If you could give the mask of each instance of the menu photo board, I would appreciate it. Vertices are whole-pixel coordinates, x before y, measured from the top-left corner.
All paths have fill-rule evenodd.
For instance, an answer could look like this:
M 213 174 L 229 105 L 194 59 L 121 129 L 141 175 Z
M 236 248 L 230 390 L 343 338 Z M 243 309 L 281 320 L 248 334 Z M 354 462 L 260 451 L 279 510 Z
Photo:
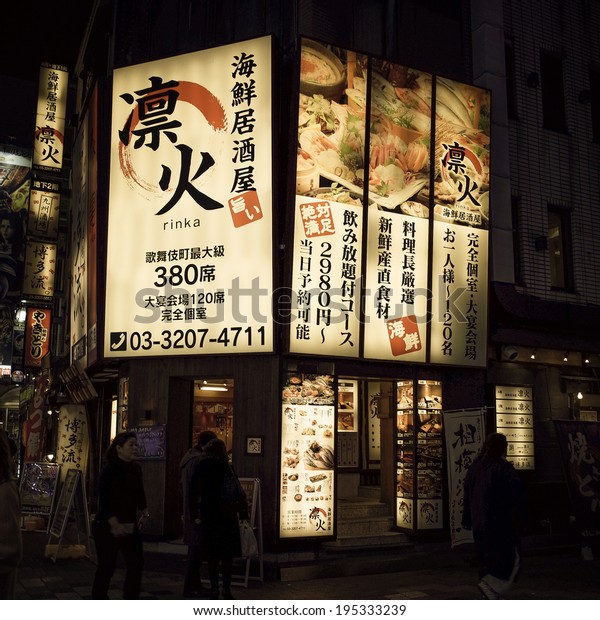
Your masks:
M 279 537 L 284 538 L 332 538 L 335 533 L 335 473 L 336 459 L 335 450 L 336 428 L 334 379 L 332 375 L 294 373 L 288 375 L 282 390 L 282 419 L 279 522 Z
M 533 386 L 519 385 L 521 386 L 495 386 L 496 430 L 506 435 L 507 439 L 507 460 L 513 464 L 516 469 L 525 470 L 535 470 L 534 416 L 533 405 Z
M 299 285 L 297 312 L 290 323 L 290 348 L 292 352 L 355 357 L 357 345 L 366 359 L 482 367 L 486 365 L 490 148 L 490 94 L 483 89 L 453 81 L 385 60 L 302 38 L 300 57 L 295 232 L 293 286 Z M 347 242 L 351 235 L 330 231 L 334 202 L 352 204 L 366 231 L 363 244 Z M 363 299 L 364 320 L 356 326 L 351 320 L 356 295 Z M 328 265 L 323 256 L 341 256 L 341 262 Z M 337 346 L 331 315 L 338 319 Z M 331 292 L 341 292 L 341 301 L 333 298 Z M 437 118 L 433 136 L 431 118 Z M 369 131 L 369 152 L 364 148 Z M 307 225 L 315 237 L 308 239 Z
M 107 358 L 228 354 L 272 352 L 273 348 L 272 293 L 273 289 L 271 37 L 263 37 L 114 70 L 107 253 L 107 288 L 112 294 L 106 301 L 104 351 Z M 129 243 L 134 236 L 140 243 Z M 118 306 L 111 298 L 120 298 Z

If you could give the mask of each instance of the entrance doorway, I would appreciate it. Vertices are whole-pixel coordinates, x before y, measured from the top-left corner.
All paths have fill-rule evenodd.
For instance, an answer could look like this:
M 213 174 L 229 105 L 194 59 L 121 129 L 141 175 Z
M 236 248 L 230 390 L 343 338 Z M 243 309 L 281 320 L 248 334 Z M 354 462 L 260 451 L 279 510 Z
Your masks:
M 343 498 L 358 496 L 364 487 L 371 487 L 370 495 L 376 494 L 376 490 L 381 484 L 381 475 L 382 467 L 387 467 L 392 464 L 382 463 L 382 449 L 381 422 L 379 412 L 379 404 L 382 394 L 382 383 L 377 380 L 338 378 L 338 389 L 337 459 L 338 465 L 338 497 Z
M 193 403 L 190 445 L 196 445 L 199 433 L 203 431 L 212 431 L 226 444 L 228 455 L 231 455 L 233 446 L 234 388 L 233 379 L 229 378 L 205 379 L 207 378 L 194 379 Z

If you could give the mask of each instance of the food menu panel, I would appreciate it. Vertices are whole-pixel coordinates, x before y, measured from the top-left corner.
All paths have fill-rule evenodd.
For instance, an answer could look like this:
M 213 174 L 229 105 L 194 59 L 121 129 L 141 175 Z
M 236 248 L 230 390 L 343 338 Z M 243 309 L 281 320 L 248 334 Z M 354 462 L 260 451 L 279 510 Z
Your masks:
M 396 416 L 397 450 L 397 478 L 396 483 L 397 509 L 396 522 L 399 527 L 412 529 L 416 525 L 416 529 L 436 529 L 442 527 L 443 485 L 442 461 L 443 457 L 442 424 L 442 385 L 440 381 L 424 380 L 402 380 L 397 382 L 397 409 Z M 412 514 L 413 508 L 417 511 L 416 515 Z M 411 511 L 410 518 L 406 512 Z
M 396 520 L 398 526 L 412 529 L 413 522 L 414 474 L 414 392 L 412 379 L 397 382 L 397 406 L 396 421 L 397 443 L 396 492 L 397 515 Z
M 336 417 L 334 377 L 330 375 L 304 374 L 289 374 L 282 390 L 282 423 L 280 493 L 280 538 L 332 537 L 334 533 L 335 515 L 335 447 Z

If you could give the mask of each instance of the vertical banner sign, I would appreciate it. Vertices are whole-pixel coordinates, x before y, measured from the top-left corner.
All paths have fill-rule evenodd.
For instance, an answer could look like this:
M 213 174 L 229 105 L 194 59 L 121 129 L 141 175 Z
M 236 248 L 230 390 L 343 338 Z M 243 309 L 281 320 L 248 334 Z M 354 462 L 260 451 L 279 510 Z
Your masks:
M 273 349 L 272 302 L 272 266 L 271 39 L 266 37 L 120 69 L 114 71 L 109 206 L 104 351 L 107 358 L 267 352 Z
M 27 299 L 43 301 L 51 301 L 54 294 L 54 284 L 56 269 L 56 256 L 57 248 L 56 244 L 42 241 L 28 240 L 26 244 L 25 267 L 25 272 L 23 284 L 23 297 Z
M 73 177 L 78 180 L 74 185 L 74 189 L 72 197 L 72 207 L 70 241 L 70 266 L 71 282 L 70 295 L 71 299 L 70 308 L 70 338 L 71 362 L 81 361 L 83 365 L 87 368 L 87 325 L 88 307 L 87 290 L 88 266 L 87 262 L 88 252 L 87 242 L 88 238 L 87 226 L 88 222 L 89 187 L 88 166 L 89 147 L 88 142 L 88 115 L 86 114 L 73 146 Z
M 60 205 L 60 183 L 57 182 L 34 179 L 31 183 L 31 187 L 29 209 L 27 225 L 27 231 L 28 235 L 35 238 L 56 241 L 58 234 L 58 225 Z
M 336 196 L 324 194 L 317 198 L 296 197 L 295 249 L 292 287 L 294 298 L 292 305 L 296 313 L 296 324 L 291 341 L 291 351 L 297 353 L 310 353 L 318 350 L 320 354 L 355 357 L 359 355 L 359 291 L 362 224 L 362 210 L 360 205 L 336 202 Z
M 292 319 L 290 325 L 290 348 L 292 352 L 355 357 L 359 357 L 360 339 L 360 291 L 362 255 L 363 214 L 360 182 L 365 158 L 365 113 L 352 110 L 346 95 L 340 103 L 340 96 L 357 81 L 365 82 L 357 55 L 350 52 L 336 56 L 318 43 L 304 40 L 301 53 L 294 248 L 292 284 Z M 346 183 L 342 187 L 336 181 L 340 174 Z
M 279 525 L 281 538 L 318 538 L 334 536 L 335 514 L 334 470 L 335 466 L 335 393 L 332 375 L 289 375 L 282 390 L 282 418 L 280 500 L 280 514 Z
M 97 313 L 98 309 L 97 292 L 97 274 L 98 266 L 97 243 L 98 228 L 97 215 L 98 167 L 98 89 L 97 84 L 93 91 L 87 115 L 89 152 L 87 157 L 88 167 L 87 183 L 88 187 L 87 230 L 87 326 L 88 329 L 86 341 L 87 349 L 87 361 L 88 367 L 97 360 L 98 354 Z
M 25 253 L 25 230 L 29 205 L 29 197 L 31 185 L 31 157 L 29 151 L 11 146 L 0 145 L 0 303 L 6 301 L 12 303 L 20 301 L 21 289 L 23 281 L 23 268 Z
M 434 164 L 434 226 L 432 272 L 431 362 L 469 366 L 484 366 L 486 361 L 487 335 L 488 253 L 490 156 L 489 92 L 441 78 L 436 78 L 436 126 Z
M 577 524 L 585 538 L 597 541 L 600 534 L 600 423 L 596 422 L 556 420 L 554 422 L 560 449 L 567 484 L 572 504 L 572 508 Z
M 425 363 L 427 343 L 427 300 L 429 213 L 428 207 L 431 128 L 431 76 L 400 65 L 373 61 L 369 171 L 369 204 L 365 320 L 365 358 Z
M 61 472 L 61 477 L 63 481 L 67 471 L 74 468 L 81 471 L 85 474 L 88 460 L 89 448 L 89 435 L 85 405 L 63 405 L 60 410 L 57 435 L 57 464 L 62 465 Z
M 62 168 L 65 142 L 64 136 L 68 87 L 68 72 L 65 66 L 42 63 L 40 71 L 34 145 L 33 164 L 35 168 L 56 172 L 60 172 Z
M 468 470 L 483 444 L 486 434 L 484 409 L 472 410 L 445 411 L 443 415 L 446 446 L 447 464 L 448 469 L 449 511 L 451 542 L 452 547 L 465 543 L 473 542 L 472 531 L 463 529 L 461 524 L 464 502 L 464 481 Z
M 46 455 L 45 451 L 46 437 L 46 425 L 44 413 L 45 409 L 45 396 L 48 383 L 48 379 L 45 375 L 39 374 L 35 380 L 34 395 L 27 408 L 27 416 L 23 426 L 23 444 L 25 449 L 24 458 L 24 462 L 38 462 L 43 460 Z
M 45 308 L 41 308 L 27 307 L 26 314 L 24 363 L 25 367 L 34 368 L 40 368 L 42 364 L 43 359 L 50 349 L 51 317 L 51 309 Z

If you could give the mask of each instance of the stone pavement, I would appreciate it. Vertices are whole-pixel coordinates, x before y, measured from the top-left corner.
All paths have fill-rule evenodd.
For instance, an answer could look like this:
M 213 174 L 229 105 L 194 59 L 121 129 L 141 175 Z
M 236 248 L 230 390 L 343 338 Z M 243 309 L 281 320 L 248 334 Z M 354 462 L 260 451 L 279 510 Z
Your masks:
M 384 570 L 391 565 L 382 561 L 382 572 L 373 574 L 342 574 L 331 571 L 331 575 L 307 579 L 297 578 L 302 574 L 297 572 L 295 580 L 278 578 L 274 570 L 266 570 L 268 577 L 264 582 L 250 578 L 247 587 L 235 586 L 232 591 L 237 600 L 338 600 L 470 600 L 482 598 L 476 586 L 477 571 L 471 549 L 464 545 L 453 550 L 446 543 L 404 550 L 405 557 L 402 570 Z M 521 577 L 507 598 L 515 600 L 600 600 L 600 560 L 587 561 L 582 559 L 578 547 L 571 545 L 524 550 Z M 25 553 L 15 598 L 22 600 L 50 600 L 89 599 L 95 566 L 88 558 L 54 560 L 43 558 L 48 535 L 36 532 L 23 532 Z M 143 581 L 142 598 L 153 600 L 180 600 L 185 568 L 185 550 L 181 545 L 176 552 L 164 553 L 157 544 L 148 543 L 145 548 L 145 567 Z M 117 568 L 109 598 L 120 599 L 123 569 Z

